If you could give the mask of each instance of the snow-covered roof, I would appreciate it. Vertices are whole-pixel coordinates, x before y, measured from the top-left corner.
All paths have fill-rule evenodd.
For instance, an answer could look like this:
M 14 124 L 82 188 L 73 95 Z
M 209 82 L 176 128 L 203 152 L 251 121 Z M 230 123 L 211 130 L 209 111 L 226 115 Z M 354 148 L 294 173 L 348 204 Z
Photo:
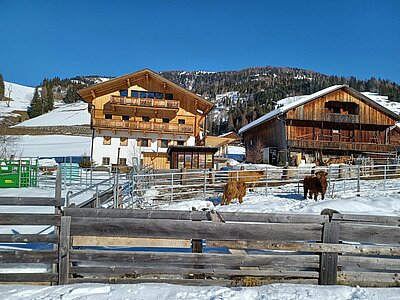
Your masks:
M 90 125 L 90 115 L 87 108 L 89 104 L 82 102 L 78 102 L 76 103 L 68 104 L 61 107 L 55 109 L 47 113 L 20 123 L 13 127 L 36 127 L 59 126 Z
M 243 127 L 239 131 L 239 135 L 273 118 L 281 115 L 292 109 L 325 95 L 333 92 L 342 88 L 347 88 L 350 92 L 358 94 L 361 97 L 380 110 L 384 111 L 398 120 L 400 119 L 400 116 L 393 110 L 389 107 L 383 105 L 382 101 L 376 101 L 379 99 L 377 97 L 373 97 L 371 93 L 360 93 L 357 91 L 348 87 L 347 85 L 336 85 L 323 89 L 310 95 L 306 95 L 300 96 L 289 97 L 282 99 L 277 102 L 277 108 Z

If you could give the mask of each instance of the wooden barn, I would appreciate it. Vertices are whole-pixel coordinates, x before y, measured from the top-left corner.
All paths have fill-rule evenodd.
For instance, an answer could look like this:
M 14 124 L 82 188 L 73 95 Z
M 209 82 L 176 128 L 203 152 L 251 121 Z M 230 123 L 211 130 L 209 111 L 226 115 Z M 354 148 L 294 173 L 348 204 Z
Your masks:
M 324 156 L 332 156 L 351 155 L 355 157 L 381 155 L 396 155 L 396 148 L 390 141 L 391 134 L 389 134 L 394 125 L 400 120 L 400 116 L 359 92 L 346 85 L 336 85 L 324 89 L 313 94 L 305 96 L 288 97 L 279 101 L 276 109 L 243 127 L 239 132 L 243 137 L 248 157 L 256 157 L 250 153 L 263 152 L 263 160 L 270 163 L 284 164 L 293 161 L 298 162 L 307 156 L 321 162 Z

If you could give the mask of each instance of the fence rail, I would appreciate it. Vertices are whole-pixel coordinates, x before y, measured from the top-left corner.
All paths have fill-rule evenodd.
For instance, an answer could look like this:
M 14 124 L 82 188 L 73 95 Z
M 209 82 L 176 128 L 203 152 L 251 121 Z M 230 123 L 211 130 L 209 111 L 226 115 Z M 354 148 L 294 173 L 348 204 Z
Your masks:
M 272 282 L 292 282 L 322 284 L 341 284 L 369 286 L 400 286 L 400 230 L 398 217 L 332 214 L 331 220 L 326 215 L 240 213 L 236 212 L 194 211 L 136 210 L 81 208 L 65 208 L 62 214 L 52 213 L 45 217 L 39 215 L 40 222 L 35 221 L 32 214 L 0 214 L 0 225 L 17 224 L 47 224 L 54 227 L 52 234 L 0 234 L 1 247 L 0 254 L 1 268 L 10 269 L 19 264 L 19 269 L 0 273 L 0 282 L 51 282 L 61 284 L 80 282 L 165 282 L 196 285 L 203 284 L 235 286 L 266 284 Z M 15 243 L 23 243 L 27 246 L 34 242 L 39 242 L 46 246 L 34 250 L 15 247 Z M 21 269 L 26 264 L 35 265 L 38 272 L 24 273 Z M 24 203 L 37 203 L 37 200 L 25 200 Z M 51 205 L 55 202 L 47 201 Z
M 337 194 L 351 192 L 357 192 L 369 190 L 385 190 L 398 189 L 400 185 L 400 165 L 332 165 L 328 167 L 289 167 L 283 168 L 271 166 L 259 169 L 247 170 L 188 170 L 184 169 L 161 173 L 147 174 L 131 174 L 129 185 L 131 200 L 126 202 L 125 207 L 143 206 L 144 202 L 149 206 L 166 201 L 178 201 L 190 198 L 214 198 L 220 196 L 227 182 L 233 180 L 243 181 L 247 182 L 247 187 L 265 195 L 292 194 L 303 195 L 303 179 L 317 171 L 324 171 L 328 173 L 328 186 L 327 195 L 333 197 Z

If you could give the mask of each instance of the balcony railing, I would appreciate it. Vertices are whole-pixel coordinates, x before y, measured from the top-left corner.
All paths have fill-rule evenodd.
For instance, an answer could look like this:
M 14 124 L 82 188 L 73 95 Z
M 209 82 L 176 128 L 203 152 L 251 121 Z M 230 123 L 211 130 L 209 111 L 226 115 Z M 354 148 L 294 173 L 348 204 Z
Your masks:
M 359 115 L 349 114 L 346 115 L 337 113 L 325 113 L 325 120 L 330 122 L 341 123 L 358 123 L 359 121 Z
M 395 147 L 391 145 L 385 144 L 368 143 L 356 142 L 332 141 L 325 141 L 321 140 L 317 141 L 315 140 L 289 140 L 288 144 L 291 148 L 304 149 L 310 149 L 333 150 L 353 151 L 362 152 L 392 152 L 396 151 Z
M 93 127 L 98 128 L 113 130 L 118 129 L 128 130 L 147 131 L 152 131 L 162 133 L 172 133 L 193 134 L 194 130 L 193 125 L 183 124 L 163 123 L 136 121 L 113 120 L 107 119 L 93 119 Z
M 131 97 L 115 96 L 111 96 L 110 99 L 110 103 L 114 105 L 125 105 L 136 106 L 147 107 L 162 108 L 175 109 L 179 109 L 179 105 L 180 101 L 176 100 L 165 100 L 161 99 L 145 98 L 135 98 Z

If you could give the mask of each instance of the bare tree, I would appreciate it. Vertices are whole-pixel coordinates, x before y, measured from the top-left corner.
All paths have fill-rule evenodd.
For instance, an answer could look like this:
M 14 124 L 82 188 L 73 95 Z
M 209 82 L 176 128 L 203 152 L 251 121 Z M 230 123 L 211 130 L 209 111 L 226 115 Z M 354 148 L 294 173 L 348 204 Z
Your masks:
M 253 163 L 262 163 L 263 161 L 263 150 L 265 147 L 261 140 L 262 139 L 257 138 L 259 139 L 254 140 L 252 144 L 248 149 L 246 156 L 246 160 Z
M 12 87 L 11 83 L 8 87 L 7 91 L 8 93 L 8 97 L 6 99 L 6 103 L 7 107 L 10 107 L 11 95 L 12 91 Z
M 22 153 L 19 150 L 18 144 L 20 140 L 20 137 L 18 136 L 7 135 L 7 129 L 10 124 L 5 120 L 1 120 L 0 123 L 0 159 L 10 159 L 11 157 L 15 157 Z

